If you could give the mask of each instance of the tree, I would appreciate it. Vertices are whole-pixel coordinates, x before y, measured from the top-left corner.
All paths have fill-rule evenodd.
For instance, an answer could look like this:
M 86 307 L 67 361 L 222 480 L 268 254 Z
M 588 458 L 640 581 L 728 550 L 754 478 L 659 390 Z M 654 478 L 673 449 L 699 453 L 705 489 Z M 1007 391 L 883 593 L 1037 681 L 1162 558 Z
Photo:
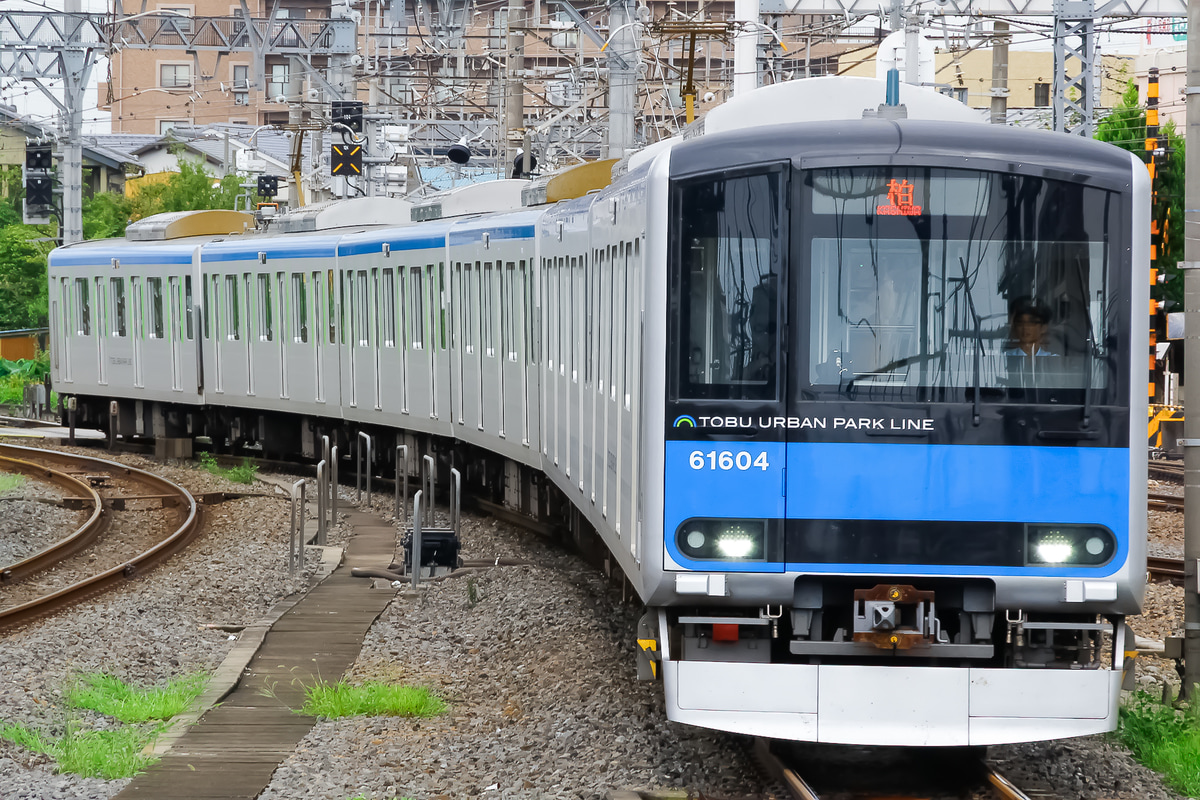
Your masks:
M 242 179 L 235 175 L 228 175 L 218 180 L 201 165 L 185 159 L 179 159 L 180 172 L 173 175 L 165 182 L 144 187 L 131 200 L 131 219 L 138 219 L 158 213 L 205 209 L 233 209 L 237 197 L 241 195 L 240 183 Z
M 1159 130 L 1159 145 L 1167 149 L 1166 163 L 1160 163 L 1153 186 L 1154 192 L 1151 213 L 1160 233 L 1156 238 L 1157 256 L 1150 265 L 1170 278 L 1167 284 L 1153 287 L 1152 296 L 1159 300 L 1171 300 L 1182 309 L 1183 281 L 1176 264 L 1183 259 L 1184 235 L 1183 212 L 1185 169 L 1185 138 L 1176 133 L 1174 122 L 1169 122 Z M 1146 130 L 1146 111 L 1140 104 L 1137 86 L 1133 81 L 1129 81 L 1120 103 L 1099 122 L 1095 137 L 1135 153 L 1144 161 L 1149 160 L 1145 150 Z
M 84 199 L 82 210 L 84 239 L 90 239 L 119 237 L 124 236 L 125 229 L 131 217 L 132 209 L 130 201 L 122 195 L 109 192 L 103 192 Z
M 52 243 L 35 226 L 13 225 L 0 230 L 0 329 L 4 330 L 43 327 L 47 324 L 48 310 L 47 256 Z

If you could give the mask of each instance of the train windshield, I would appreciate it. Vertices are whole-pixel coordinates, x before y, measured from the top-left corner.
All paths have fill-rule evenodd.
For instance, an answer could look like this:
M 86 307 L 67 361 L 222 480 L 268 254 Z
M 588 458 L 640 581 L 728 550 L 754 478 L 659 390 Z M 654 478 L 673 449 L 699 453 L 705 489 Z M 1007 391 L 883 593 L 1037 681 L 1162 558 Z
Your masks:
M 1090 390 L 1099 403 L 1114 399 L 1117 362 L 1111 331 L 1119 330 L 1111 289 L 1115 277 L 1109 238 L 1117 200 L 1111 192 L 1070 182 L 1003 173 L 907 167 L 815 170 L 806 175 L 805 253 L 809 259 L 809 384 L 815 387 L 836 387 L 840 395 L 870 400 L 909 397 L 953 401 L 976 389 L 995 400 L 1036 401 L 1037 390 Z

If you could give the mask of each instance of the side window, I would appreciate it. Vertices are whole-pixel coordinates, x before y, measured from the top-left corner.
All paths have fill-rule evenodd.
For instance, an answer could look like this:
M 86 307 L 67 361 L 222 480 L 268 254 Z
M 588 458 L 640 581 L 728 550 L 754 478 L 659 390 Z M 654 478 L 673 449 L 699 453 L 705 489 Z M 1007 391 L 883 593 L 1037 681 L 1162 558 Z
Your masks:
M 439 262 L 437 266 L 438 274 L 438 301 L 437 305 L 440 334 L 440 349 L 444 350 L 447 349 L 447 321 L 446 298 L 446 284 L 445 279 L 446 271 L 444 262 Z
M 438 313 L 442 305 L 440 299 L 435 265 L 431 264 L 426 266 L 426 277 L 428 289 L 429 316 L 427 329 L 429 333 L 430 342 L 430 349 L 436 348 L 437 344 L 439 321 Z
M 332 344 L 336 343 L 337 322 L 336 301 L 336 288 L 333 270 L 327 270 L 326 275 L 327 321 L 328 321 L 328 343 Z
M 131 280 L 131 289 L 133 296 L 133 313 L 132 318 L 134 325 L 134 336 L 140 340 L 145 338 L 145 328 L 144 297 L 142 289 L 142 279 L 134 276 Z
M 411 324 L 412 328 L 412 343 L 413 349 L 424 349 L 424 312 L 423 293 L 422 272 L 420 267 L 413 267 L 410 271 L 410 280 L 409 289 L 412 302 Z
M 302 274 L 293 274 L 291 277 L 293 298 L 292 302 L 293 318 L 293 339 L 299 343 L 308 343 L 308 310 L 306 277 Z
M 227 310 L 226 317 L 229 323 L 228 339 L 233 340 L 240 340 L 241 334 L 240 324 L 241 320 L 238 277 L 234 275 L 225 276 Z
M 382 271 L 382 284 L 379 301 L 380 305 L 382 342 L 385 347 L 396 347 L 395 297 L 394 274 L 392 269 L 388 268 Z
M 474 330 L 476 322 L 476 316 L 474 310 L 473 295 L 474 276 L 475 270 L 471 262 L 465 262 L 465 272 L 463 276 L 462 290 L 465 297 L 465 308 L 463 332 L 464 348 L 467 353 L 474 353 Z
M 191 276 L 184 276 L 184 305 L 185 333 L 187 341 L 193 340 L 195 335 L 194 326 L 194 308 L 192 278 Z
M 258 329 L 260 341 L 273 341 L 273 314 L 270 274 L 257 274 L 257 285 L 259 306 Z
M 493 291 L 493 262 L 485 262 L 481 278 L 482 325 L 482 345 L 487 356 L 492 358 L 495 354 L 493 329 L 495 324 L 493 310 L 494 306 Z
M 366 270 L 359 270 L 356 277 L 356 293 L 354 297 L 354 301 L 357 311 L 357 327 L 355 333 L 359 346 L 370 346 L 369 324 L 370 310 L 367 275 Z
M 77 315 L 76 320 L 77 335 L 89 336 L 91 328 L 88 278 L 75 278 L 75 303 Z
M 739 176 L 706 177 L 681 182 L 673 192 L 673 212 L 679 234 L 673 246 L 672 293 L 678 302 L 676 348 L 672 354 L 675 397 L 771 400 L 778 398 L 779 346 L 779 289 L 785 254 L 783 172 L 779 167 L 758 173 Z
M 162 278 L 147 278 L 147 283 L 149 294 L 148 312 L 150 329 L 150 338 L 161 339 L 165 336 L 164 323 Z
M 113 317 L 113 335 L 121 337 L 127 336 L 127 321 L 125 287 L 125 280 L 121 278 L 110 278 L 110 286 L 114 312 Z
M 290 306 L 288 300 L 287 284 L 286 279 L 287 273 L 277 271 L 275 280 L 276 296 L 279 300 L 278 317 L 279 332 L 281 342 L 286 342 L 289 335 L 295 336 L 295 325 L 289 333 L 288 327 L 292 319 Z
M 214 338 L 218 338 L 222 335 L 221 322 L 220 287 L 220 277 L 213 274 L 205 284 L 206 289 L 204 301 L 205 305 L 205 335 Z M 208 326 L 211 320 L 211 328 Z

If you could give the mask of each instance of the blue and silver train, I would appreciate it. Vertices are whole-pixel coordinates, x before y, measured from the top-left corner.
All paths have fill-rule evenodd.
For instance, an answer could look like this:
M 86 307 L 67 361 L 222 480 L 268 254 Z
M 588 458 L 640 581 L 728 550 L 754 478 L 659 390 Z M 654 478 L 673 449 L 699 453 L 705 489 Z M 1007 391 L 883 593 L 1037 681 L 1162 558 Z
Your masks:
M 639 674 L 662 680 L 671 720 L 780 739 L 892 745 L 979 745 L 1089 734 L 1114 728 L 1128 636 L 1123 617 L 1139 612 L 1145 576 L 1145 377 L 1149 192 L 1146 168 L 1126 151 L 1076 137 L 982 125 L 959 103 L 904 86 L 904 111 L 884 106 L 882 82 L 829 77 L 767 87 L 727 103 L 685 133 L 609 165 L 594 165 L 533 184 L 503 181 L 458 190 L 418 205 L 376 198 L 301 209 L 265 225 L 219 212 L 155 217 L 132 226 L 126 238 L 60 247 L 49 258 L 54 383 L 75 402 L 77 421 L 126 435 L 210 437 L 217 445 L 312 456 L 326 434 L 348 451 L 366 431 L 385 474 L 398 444 L 406 444 L 413 472 L 425 453 L 462 470 L 485 498 L 531 517 L 561 523 L 579 542 L 601 541 L 647 607 L 638 630 Z

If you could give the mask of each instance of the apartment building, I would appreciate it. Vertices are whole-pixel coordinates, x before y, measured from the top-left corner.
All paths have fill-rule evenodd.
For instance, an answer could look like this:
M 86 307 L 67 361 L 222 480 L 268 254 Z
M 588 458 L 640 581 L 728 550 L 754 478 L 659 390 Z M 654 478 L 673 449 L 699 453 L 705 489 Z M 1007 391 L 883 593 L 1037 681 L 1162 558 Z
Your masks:
M 436 5 L 408 0 L 402 11 L 376 2 L 353 4 L 365 12 L 360 26 L 358 75 L 360 98 L 401 120 L 495 120 L 502 117 L 509 43 L 508 0 Z M 312 101 L 318 85 L 310 80 L 290 87 L 288 58 L 267 56 L 265 90 L 251 88 L 250 53 L 225 54 L 163 50 L 122 50 L 113 55 L 109 81 L 100 83 L 101 107 L 112 112 L 112 132 L 160 134 L 183 122 L 192 127 L 227 121 L 254 126 L 288 121 L 290 104 L 275 101 L 291 92 L 290 103 L 310 104 L 322 116 L 329 108 Z M 606 53 L 600 51 L 609 35 L 606 13 L 590 13 L 592 31 L 584 31 L 560 5 L 543 0 L 528 0 L 524 16 L 524 104 L 526 121 L 544 137 L 601 142 L 605 135 L 607 101 Z M 685 123 L 682 91 L 690 65 L 699 111 L 726 100 L 732 82 L 733 28 L 733 1 L 719 0 L 704 5 L 653 0 L 640 31 L 642 73 L 638 97 L 639 139 L 650 142 L 671 134 Z M 791 16 L 771 20 L 776 33 L 762 33 L 761 64 L 763 83 L 828 72 L 836 66 L 836 55 L 854 45 L 834 39 L 816 18 Z M 237 0 L 151 0 L 148 9 L 173 15 L 181 33 L 190 29 L 190 17 L 240 15 Z M 332 0 L 283 0 L 278 15 L 289 19 L 328 19 Z M 663 21 L 717 23 L 690 48 L 687 36 L 665 30 Z M 247 0 L 254 17 L 263 18 L 270 14 L 271 0 Z M 485 136 L 495 148 L 500 138 L 494 129 Z
M 245 52 L 219 56 L 214 52 L 188 53 L 181 49 L 119 50 L 112 55 L 109 80 L 99 82 L 98 97 L 101 110 L 111 111 L 113 133 L 163 134 L 177 124 L 200 126 L 221 122 L 241 123 L 253 126 L 288 121 L 288 104 L 274 101 L 288 92 L 288 58 L 267 56 L 266 67 L 266 90 L 251 90 L 251 53 Z M 240 4 L 235 0 L 151 1 L 147 9 L 179 18 L 173 21 L 180 33 L 189 33 L 194 17 L 241 16 Z M 320 19 L 329 17 L 330 0 L 296 0 L 280 3 L 277 16 L 282 19 Z M 254 17 L 265 18 L 270 12 L 271 0 L 246 0 Z

